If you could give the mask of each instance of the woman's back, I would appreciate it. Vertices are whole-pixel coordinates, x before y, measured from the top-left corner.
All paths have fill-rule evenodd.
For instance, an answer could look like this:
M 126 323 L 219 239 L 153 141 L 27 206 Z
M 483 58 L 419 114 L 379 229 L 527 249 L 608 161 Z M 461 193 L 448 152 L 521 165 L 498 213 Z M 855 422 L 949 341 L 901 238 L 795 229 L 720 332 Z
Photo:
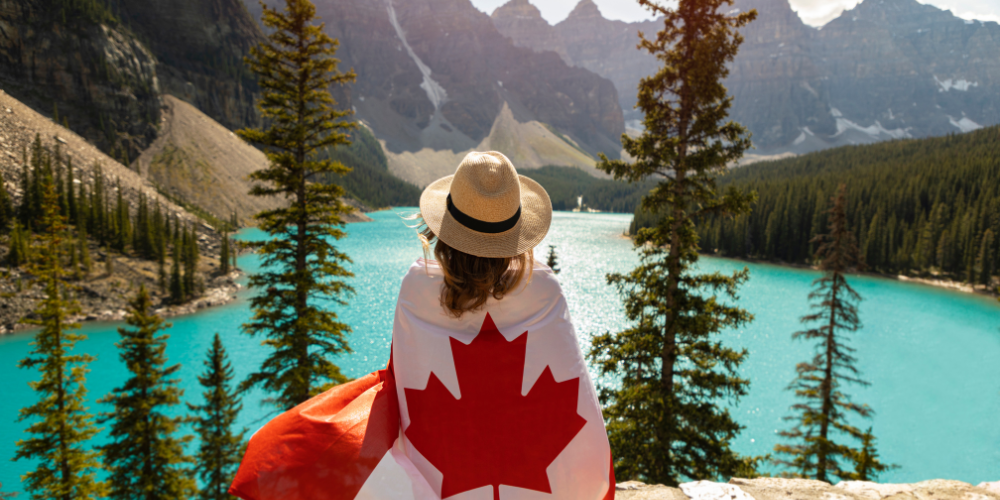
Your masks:
M 614 498 L 612 459 L 600 407 L 569 316 L 566 300 L 551 269 L 533 262 L 532 252 L 549 230 L 552 208 L 547 194 L 539 184 L 518 174 L 502 153 L 469 153 L 454 175 L 435 181 L 424 190 L 420 204 L 426 245 L 436 240 L 434 261 L 420 259 L 406 272 L 396 307 L 390 360 L 387 369 L 337 386 L 273 419 L 251 438 L 247 452 L 230 492 L 245 499 L 330 500 L 371 499 L 416 500 L 530 499 L 599 500 Z
M 482 308 L 454 317 L 443 308 L 440 301 L 443 273 L 437 262 L 420 260 L 405 275 L 397 305 L 393 333 L 393 364 L 403 433 L 394 447 L 394 460 L 417 492 L 426 488 L 430 498 L 494 498 L 537 498 L 538 492 L 548 493 L 545 498 L 600 499 L 611 492 L 610 451 L 596 394 L 586 368 L 559 284 L 550 269 L 538 264 L 517 288 L 499 300 L 490 298 Z

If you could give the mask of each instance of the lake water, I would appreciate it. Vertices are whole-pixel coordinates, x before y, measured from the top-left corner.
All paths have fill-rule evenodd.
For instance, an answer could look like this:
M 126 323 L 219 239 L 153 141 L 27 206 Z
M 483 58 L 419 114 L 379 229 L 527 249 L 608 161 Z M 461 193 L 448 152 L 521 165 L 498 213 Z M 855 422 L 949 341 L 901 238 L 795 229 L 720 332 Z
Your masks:
M 902 467 L 883 476 L 881 482 L 914 482 L 937 477 L 974 483 L 1000 480 L 1000 304 L 988 298 L 873 277 L 852 277 L 851 282 L 866 300 L 860 305 L 864 327 L 853 339 L 863 376 L 872 386 L 847 389 L 857 402 L 866 403 L 877 411 L 871 424 L 883 459 Z M 785 389 L 794 376 L 795 364 L 811 356 L 811 345 L 791 341 L 791 333 L 801 328 L 797 318 L 807 312 L 807 296 L 817 272 L 750 263 L 751 280 L 743 287 L 739 303 L 757 317 L 743 330 L 727 332 L 723 337 L 730 345 L 746 347 L 751 352 L 740 373 L 753 382 L 749 393 L 732 411 L 745 429 L 734 446 L 739 452 L 756 455 L 771 452 L 794 397 Z M 341 246 L 352 258 L 356 294 L 340 317 L 355 329 L 349 340 L 355 352 L 337 361 L 347 376 L 359 376 L 383 367 L 387 361 L 396 294 L 406 269 L 422 252 L 414 234 L 393 211 L 374 213 L 375 222 L 349 225 Z M 559 276 L 584 347 L 595 333 L 617 330 L 625 323 L 620 300 L 603 278 L 609 272 L 629 270 L 638 262 L 629 240 L 621 236 L 631 219 L 628 215 L 555 213 L 551 233 L 538 249 L 555 244 L 563 271 Z M 240 380 L 267 355 L 259 341 L 240 333 L 239 325 L 250 317 L 244 293 L 235 303 L 189 316 L 173 318 L 167 352 L 171 363 L 178 363 L 186 401 L 201 402 L 196 378 L 214 332 L 220 332 Z M 0 411 L 0 480 L 4 491 L 20 491 L 19 478 L 32 464 L 11 461 L 25 425 L 16 421 L 18 409 L 36 400 L 26 381 L 37 379 L 37 372 L 15 368 L 30 349 L 30 331 L 0 338 L 0 380 L 4 381 Z M 107 410 L 93 402 L 120 384 L 126 374 L 115 349 L 117 323 L 90 323 L 81 330 L 90 337 L 76 348 L 97 356 L 87 380 L 92 410 Z M 247 395 L 239 424 L 255 430 L 271 416 L 269 409 L 260 407 L 261 393 Z M 732 271 L 746 264 L 723 259 L 702 259 L 704 270 Z M 242 257 L 242 268 L 255 269 L 255 256 Z

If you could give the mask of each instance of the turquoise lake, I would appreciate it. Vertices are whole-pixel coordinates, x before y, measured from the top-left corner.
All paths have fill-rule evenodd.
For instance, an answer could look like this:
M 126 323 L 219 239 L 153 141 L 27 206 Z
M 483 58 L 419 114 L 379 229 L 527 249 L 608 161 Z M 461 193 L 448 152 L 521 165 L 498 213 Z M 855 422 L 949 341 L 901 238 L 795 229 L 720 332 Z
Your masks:
M 872 386 L 847 388 L 856 402 L 869 404 L 877 413 L 870 422 L 883 459 L 902 467 L 881 477 L 880 482 L 913 482 L 936 478 L 955 479 L 972 483 L 1000 480 L 1000 304 L 988 298 L 886 279 L 862 276 L 849 279 L 864 299 L 860 306 L 864 328 L 852 337 L 862 375 Z M 700 267 L 727 272 L 747 266 L 752 278 L 741 290 L 739 304 L 755 315 L 755 320 L 742 330 L 725 332 L 723 338 L 729 345 L 746 347 L 750 354 L 740 373 L 752 382 L 749 394 L 732 409 L 737 420 L 746 427 L 734 447 L 741 453 L 757 455 L 771 452 L 794 397 L 786 388 L 794 376 L 794 365 L 811 357 L 812 345 L 791 341 L 791 334 L 801 328 L 797 319 L 808 311 L 807 296 L 817 272 L 705 257 Z M 340 317 L 354 329 L 349 339 L 354 353 L 336 360 L 347 376 L 358 376 L 383 367 L 388 359 L 395 297 L 407 267 L 422 254 L 417 238 L 396 213 L 409 214 L 414 210 L 399 209 L 371 214 L 376 222 L 349 225 L 340 245 L 352 258 L 354 296 Z M 631 269 L 638 261 L 630 241 L 621 236 L 631 219 L 629 215 L 556 213 L 549 236 L 538 249 L 542 259 L 549 243 L 556 246 L 562 270 L 560 277 L 583 346 L 596 333 L 616 330 L 624 324 L 623 308 L 615 291 L 605 283 L 605 273 Z M 214 332 L 220 332 L 240 380 L 268 354 L 257 340 L 241 333 L 239 327 L 249 316 L 246 295 L 243 291 L 236 303 L 173 319 L 168 354 L 171 363 L 181 363 L 180 377 L 187 402 L 202 401 L 196 378 Z M 33 467 L 29 462 L 10 462 L 26 424 L 16 422 L 18 410 L 36 400 L 26 382 L 37 378 L 36 372 L 15 367 L 30 349 L 31 331 L 0 337 L 0 379 L 4 382 L 0 409 L 0 480 L 4 491 L 20 491 L 19 476 Z M 94 401 L 121 383 L 127 373 L 116 355 L 117 323 L 89 323 L 81 329 L 90 338 L 78 344 L 77 350 L 97 356 L 87 380 L 91 411 L 106 411 Z M 260 407 L 261 393 L 247 395 L 239 424 L 256 431 L 271 416 L 270 409 Z M 255 270 L 256 256 L 243 256 L 240 267 Z

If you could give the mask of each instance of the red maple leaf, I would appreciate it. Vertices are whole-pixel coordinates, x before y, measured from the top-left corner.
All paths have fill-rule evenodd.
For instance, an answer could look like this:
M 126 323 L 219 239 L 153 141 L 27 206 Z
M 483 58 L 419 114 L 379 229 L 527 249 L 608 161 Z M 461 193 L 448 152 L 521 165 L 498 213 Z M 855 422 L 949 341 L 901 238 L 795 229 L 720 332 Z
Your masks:
M 411 422 L 404 432 L 415 448 L 443 474 L 441 493 L 442 498 L 489 485 L 493 485 L 494 499 L 499 500 L 499 484 L 552 493 L 546 470 L 587 422 L 577 412 L 579 378 L 556 383 L 548 365 L 527 395 L 521 394 L 528 331 L 508 343 L 500 333 L 488 313 L 479 333 L 469 346 L 451 338 L 451 344 L 461 397 L 456 400 L 433 372 L 424 390 L 404 389 Z

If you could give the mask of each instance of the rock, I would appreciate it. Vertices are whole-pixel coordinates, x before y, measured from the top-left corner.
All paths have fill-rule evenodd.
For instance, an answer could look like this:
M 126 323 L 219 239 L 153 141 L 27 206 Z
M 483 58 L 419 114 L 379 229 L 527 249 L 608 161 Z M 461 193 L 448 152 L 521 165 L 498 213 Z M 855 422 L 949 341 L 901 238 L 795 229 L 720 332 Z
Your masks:
M 627 482 L 617 484 L 614 497 L 618 500 L 687 500 L 688 498 L 681 490 L 661 485 L 647 485 L 638 481 L 625 481 Z
M 913 484 L 913 493 L 915 497 L 921 500 L 1000 500 L 1000 493 L 991 491 L 984 488 L 975 487 L 968 483 L 958 481 L 937 479 L 939 480 L 931 480 Z
M 680 488 L 686 496 L 694 500 L 754 500 L 754 498 L 735 485 L 731 484 L 710 482 L 711 481 L 697 481 L 693 482 L 685 483 L 680 484 Z
M 859 500 L 863 498 L 841 490 L 837 490 L 830 484 L 822 481 L 803 479 L 771 478 L 760 478 L 752 479 L 732 478 L 728 483 L 737 486 L 756 500 L 788 500 L 792 497 L 796 500 Z
M 977 484 L 977 488 L 985 489 L 985 490 L 999 494 L 1000 494 L 1000 481 L 996 481 L 994 482 L 984 482 Z
M 617 492 L 618 491 L 636 490 L 641 489 L 648 486 L 644 483 L 637 481 L 627 481 L 623 483 L 617 483 L 615 488 Z
M 883 484 L 865 481 L 842 481 L 834 487 L 854 494 L 859 497 L 864 499 L 877 500 L 892 497 L 896 500 L 901 500 L 907 498 L 916 498 L 911 494 L 913 490 L 912 485 L 906 484 Z

